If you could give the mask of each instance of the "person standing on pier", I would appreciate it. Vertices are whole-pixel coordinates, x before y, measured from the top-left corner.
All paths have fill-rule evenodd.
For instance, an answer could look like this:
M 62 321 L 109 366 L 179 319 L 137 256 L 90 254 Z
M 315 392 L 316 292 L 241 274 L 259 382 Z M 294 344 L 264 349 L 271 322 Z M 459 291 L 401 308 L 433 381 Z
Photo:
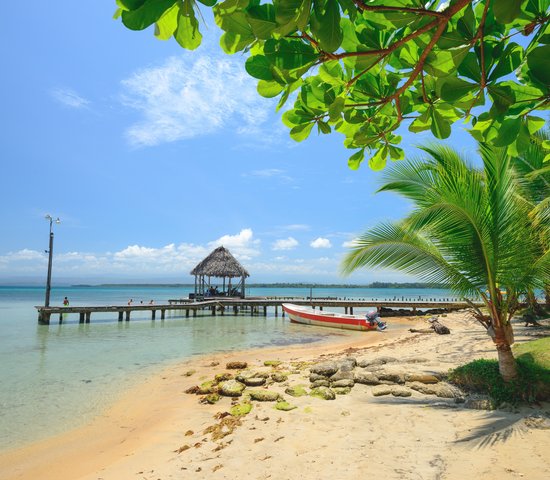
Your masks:
M 63 302 L 63 306 L 67 306 L 65 307 L 69 306 L 70 303 L 68 298 L 69 297 L 65 296 Z

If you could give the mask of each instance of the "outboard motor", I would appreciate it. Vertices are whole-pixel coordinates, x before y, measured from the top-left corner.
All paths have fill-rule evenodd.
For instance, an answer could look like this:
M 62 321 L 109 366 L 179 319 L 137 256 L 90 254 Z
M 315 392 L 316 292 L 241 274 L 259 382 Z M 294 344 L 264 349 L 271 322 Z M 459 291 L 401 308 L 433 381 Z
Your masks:
M 383 330 L 387 328 L 386 322 L 381 321 L 380 318 L 379 314 L 377 311 L 373 311 L 366 314 L 366 320 L 369 324 L 369 325 L 373 327 L 376 325 L 379 330 Z

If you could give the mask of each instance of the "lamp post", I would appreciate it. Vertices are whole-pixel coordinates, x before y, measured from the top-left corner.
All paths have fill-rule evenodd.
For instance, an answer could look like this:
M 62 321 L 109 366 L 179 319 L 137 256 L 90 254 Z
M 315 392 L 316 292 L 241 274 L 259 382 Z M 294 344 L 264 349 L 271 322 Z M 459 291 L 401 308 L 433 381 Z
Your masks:
M 61 223 L 59 218 L 53 219 L 52 215 L 46 214 L 45 219 L 49 221 L 50 226 L 49 245 L 49 249 L 47 252 L 49 255 L 48 264 L 47 281 L 46 285 L 45 302 L 45 307 L 49 307 L 50 301 L 51 279 L 52 264 L 53 248 L 54 232 L 53 234 L 53 225 L 54 221 L 57 224 Z

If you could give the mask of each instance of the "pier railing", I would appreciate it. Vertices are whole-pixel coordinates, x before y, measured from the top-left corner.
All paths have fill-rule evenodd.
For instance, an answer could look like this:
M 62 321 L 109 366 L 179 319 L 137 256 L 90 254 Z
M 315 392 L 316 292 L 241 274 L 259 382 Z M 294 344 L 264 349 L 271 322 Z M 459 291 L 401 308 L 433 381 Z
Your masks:
M 346 313 L 353 314 L 354 308 L 376 308 L 383 314 L 398 314 L 405 309 L 409 310 L 411 314 L 424 313 L 431 310 L 442 311 L 450 311 L 468 308 L 472 305 L 464 301 L 428 301 L 374 300 L 294 297 L 277 297 L 251 298 L 243 299 L 222 297 L 196 302 L 185 300 L 170 300 L 165 304 L 110 305 L 98 306 L 36 306 L 38 313 L 38 323 L 43 324 L 50 324 L 52 315 L 59 315 L 60 324 L 70 315 L 78 314 L 80 323 L 90 323 L 92 313 L 112 313 L 118 317 L 118 321 L 129 321 L 133 312 L 150 312 L 152 321 L 156 319 L 159 311 L 161 320 L 165 320 L 166 312 L 180 311 L 186 317 L 192 316 L 196 317 L 198 312 L 205 312 L 209 315 L 223 315 L 228 311 L 236 315 L 240 311 L 248 311 L 253 315 L 262 312 L 266 317 L 268 308 L 274 308 L 276 317 L 282 304 L 290 302 L 299 305 L 305 305 L 322 310 L 324 307 L 343 308 Z M 386 313 L 385 309 L 392 309 Z

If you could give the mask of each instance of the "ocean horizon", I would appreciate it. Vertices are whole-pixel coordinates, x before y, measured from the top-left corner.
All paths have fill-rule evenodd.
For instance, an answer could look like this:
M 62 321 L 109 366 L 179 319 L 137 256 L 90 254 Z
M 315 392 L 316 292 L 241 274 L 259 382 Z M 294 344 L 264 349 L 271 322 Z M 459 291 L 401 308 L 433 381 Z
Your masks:
M 150 312 L 134 312 L 130 322 L 119 322 L 112 313 L 95 313 L 90 324 L 79 324 L 77 315 L 69 316 L 61 325 L 53 319 L 51 325 L 38 325 L 36 306 L 44 304 L 44 286 L 0 286 L 0 421 L 0 451 L 16 447 L 77 427 L 89 421 L 115 400 L 120 393 L 141 380 L 173 363 L 183 362 L 196 356 L 222 352 L 329 341 L 340 336 L 354 337 L 365 333 L 292 324 L 269 309 L 267 316 L 242 313 L 238 315 L 185 317 L 183 312 L 168 312 L 165 320 L 151 320 Z M 61 305 L 64 297 L 68 297 L 72 306 L 125 305 L 130 298 L 136 303 L 153 301 L 159 304 L 175 298 L 187 298 L 193 287 L 141 286 L 54 286 L 51 292 L 51 305 Z M 358 287 L 290 288 L 246 287 L 246 296 L 325 297 L 389 300 L 394 298 L 427 299 L 443 299 L 455 296 L 443 289 L 370 289 Z

